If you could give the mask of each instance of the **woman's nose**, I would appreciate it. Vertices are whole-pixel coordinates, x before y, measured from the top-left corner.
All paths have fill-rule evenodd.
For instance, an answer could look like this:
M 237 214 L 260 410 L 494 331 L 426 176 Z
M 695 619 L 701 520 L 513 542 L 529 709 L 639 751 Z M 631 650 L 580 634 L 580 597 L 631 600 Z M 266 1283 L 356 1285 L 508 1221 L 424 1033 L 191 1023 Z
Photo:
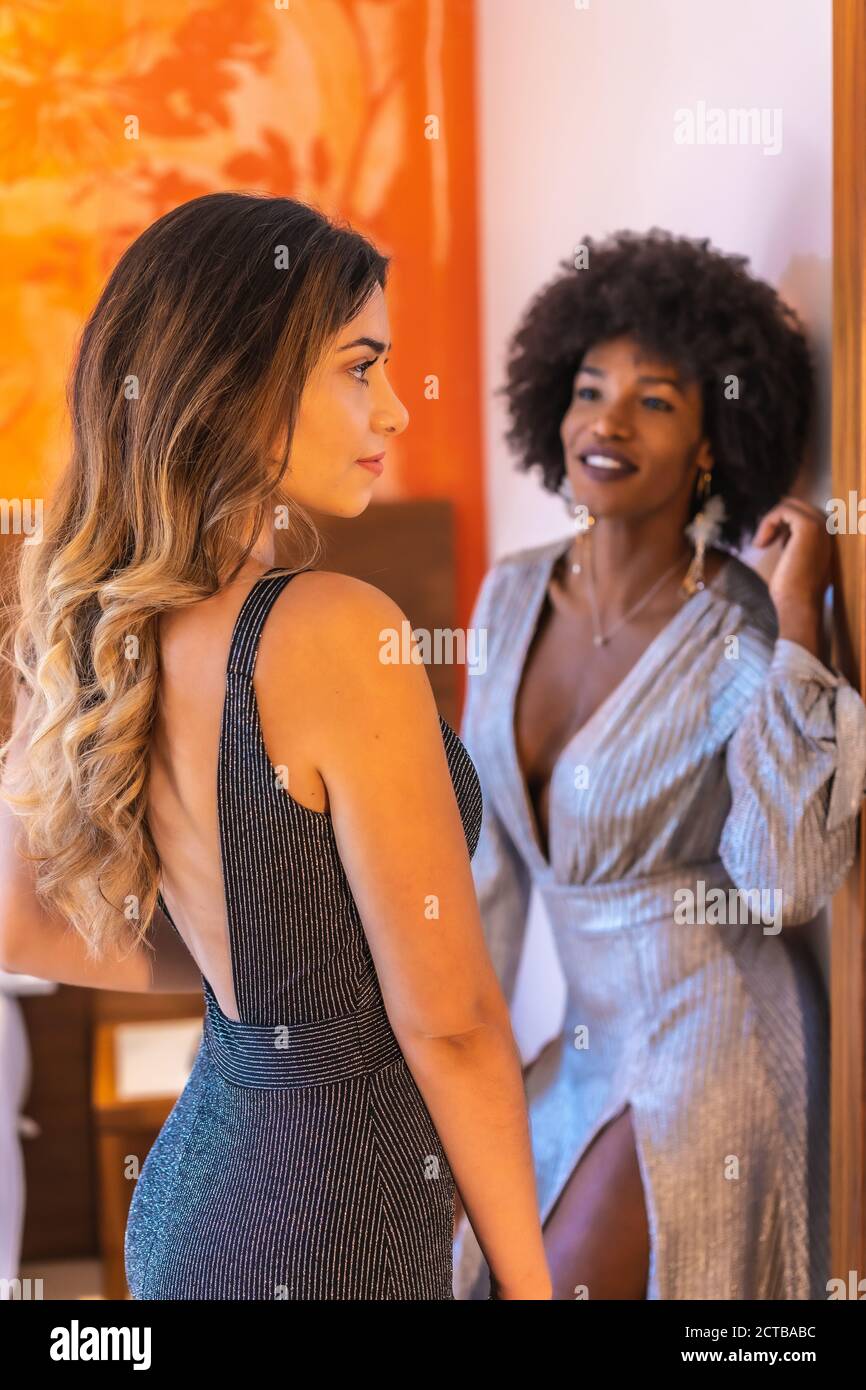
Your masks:
M 398 434 L 402 433 L 406 428 L 410 419 L 408 410 L 393 392 L 393 400 L 389 405 L 380 407 L 374 412 L 372 424 L 376 432 L 384 432 Z
M 629 427 L 629 413 L 624 404 L 617 402 L 612 402 L 600 408 L 592 427 L 595 433 L 601 437 L 620 432 Z

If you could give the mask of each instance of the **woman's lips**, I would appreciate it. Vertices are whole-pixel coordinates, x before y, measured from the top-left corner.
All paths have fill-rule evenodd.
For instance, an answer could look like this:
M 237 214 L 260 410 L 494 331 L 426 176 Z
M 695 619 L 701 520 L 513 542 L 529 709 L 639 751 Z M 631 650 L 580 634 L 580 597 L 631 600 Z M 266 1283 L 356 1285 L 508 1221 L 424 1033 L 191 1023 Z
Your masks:
M 588 451 L 578 457 L 584 471 L 595 480 L 604 483 L 612 482 L 623 479 L 638 471 L 635 466 L 623 457 L 608 454 L 603 451 Z
M 358 460 L 359 465 L 369 470 L 378 476 L 382 473 L 384 466 L 383 459 L 374 459 Z

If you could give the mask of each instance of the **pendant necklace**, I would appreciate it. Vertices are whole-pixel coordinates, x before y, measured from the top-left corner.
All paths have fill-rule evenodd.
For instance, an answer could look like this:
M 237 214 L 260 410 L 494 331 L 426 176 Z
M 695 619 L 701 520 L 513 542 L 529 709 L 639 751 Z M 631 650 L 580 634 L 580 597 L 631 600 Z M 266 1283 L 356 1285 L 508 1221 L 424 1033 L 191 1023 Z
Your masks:
M 593 629 L 593 643 L 596 648 L 608 645 L 612 636 L 634 616 L 647 605 L 673 573 L 684 565 L 688 555 L 679 557 L 659 578 L 643 596 L 605 632 L 602 627 L 599 612 L 593 568 L 592 548 L 590 547 L 589 564 L 585 567 Z M 578 574 L 584 571 L 582 559 L 570 565 L 572 573 Z M 580 531 L 581 557 L 587 531 Z

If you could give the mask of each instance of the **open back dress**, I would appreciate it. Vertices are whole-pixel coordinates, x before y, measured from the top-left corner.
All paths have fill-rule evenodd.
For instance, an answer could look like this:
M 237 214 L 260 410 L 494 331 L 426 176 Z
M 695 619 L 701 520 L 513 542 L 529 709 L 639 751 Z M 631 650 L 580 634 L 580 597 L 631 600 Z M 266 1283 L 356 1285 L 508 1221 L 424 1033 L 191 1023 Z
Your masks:
M 232 974 L 240 1021 L 227 1018 L 204 976 L 204 1033 L 187 1083 L 149 1152 L 134 1190 L 125 1231 L 125 1268 L 131 1295 L 141 1300 L 452 1300 L 453 1175 L 432 1120 L 389 1022 L 365 932 L 342 865 L 329 813 L 306 808 L 289 795 L 265 748 L 252 677 L 265 617 L 292 575 L 267 572 L 253 585 L 238 614 L 230 643 L 219 747 L 217 802 Z M 440 716 L 445 750 L 470 855 L 478 844 L 482 815 L 481 789 L 472 761 L 456 733 Z

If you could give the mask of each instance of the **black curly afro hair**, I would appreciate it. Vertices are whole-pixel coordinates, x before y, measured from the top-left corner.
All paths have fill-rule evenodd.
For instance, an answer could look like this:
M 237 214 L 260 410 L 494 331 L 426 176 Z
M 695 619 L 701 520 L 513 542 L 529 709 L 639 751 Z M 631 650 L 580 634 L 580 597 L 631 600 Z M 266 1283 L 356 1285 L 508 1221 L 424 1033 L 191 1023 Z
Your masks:
M 761 517 L 789 491 L 802 462 L 813 402 L 814 380 L 811 357 L 800 319 L 771 286 L 747 273 L 747 257 L 711 250 L 709 239 L 689 239 L 653 227 L 646 235 L 621 230 L 599 244 L 587 236 L 584 268 L 560 261 L 562 272 L 534 297 L 509 345 L 506 385 L 499 390 L 506 396 L 511 425 L 506 436 L 524 472 L 540 465 L 544 488 L 559 493 L 566 475 L 559 427 L 572 397 L 574 375 L 587 351 L 596 344 L 627 334 L 702 386 L 703 427 L 714 457 L 713 491 L 722 493 L 727 512 L 722 539 L 736 548 L 754 532 Z M 726 396 L 726 377 L 738 378 L 738 399 Z

